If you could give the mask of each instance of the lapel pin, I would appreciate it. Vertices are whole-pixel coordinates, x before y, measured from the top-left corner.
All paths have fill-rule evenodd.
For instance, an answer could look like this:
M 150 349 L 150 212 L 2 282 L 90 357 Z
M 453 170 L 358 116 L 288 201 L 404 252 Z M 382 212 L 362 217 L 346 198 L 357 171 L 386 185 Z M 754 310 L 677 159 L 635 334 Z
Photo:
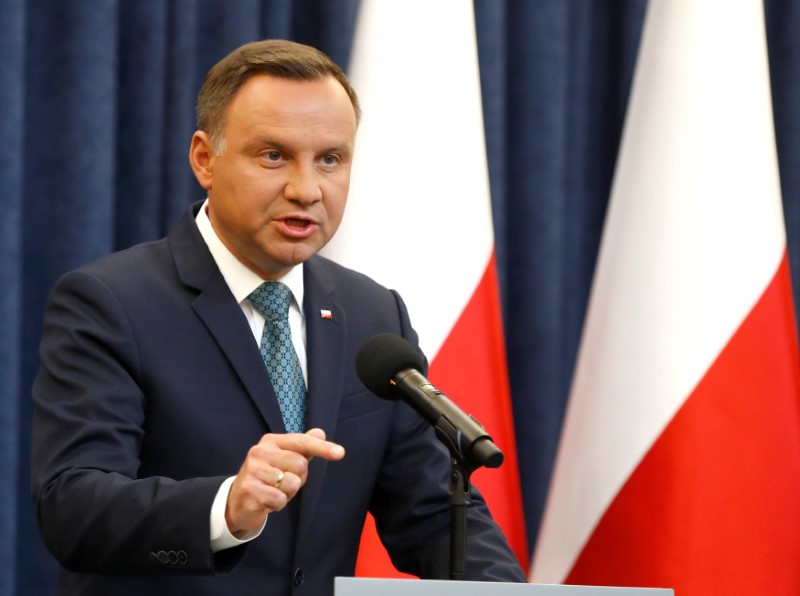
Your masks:
M 326 319 L 333 319 L 331 310 L 324 309 L 320 309 L 320 314 L 321 318 Z

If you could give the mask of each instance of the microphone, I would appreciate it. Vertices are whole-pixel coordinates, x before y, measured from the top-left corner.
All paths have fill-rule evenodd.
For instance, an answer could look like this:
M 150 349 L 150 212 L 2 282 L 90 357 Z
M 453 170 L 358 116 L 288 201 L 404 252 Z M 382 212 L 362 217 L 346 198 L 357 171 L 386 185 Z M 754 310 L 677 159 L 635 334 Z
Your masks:
M 454 454 L 476 467 L 498 468 L 502 463 L 504 456 L 477 420 L 464 412 L 443 393 L 433 386 L 420 371 L 424 368 L 421 356 L 404 338 L 394 334 L 382 333 L 369 338 L 359 350 L 356 357 L 356 368 L 358 376 L 367 388 L 379 397 L 390 400 L 403 399 L 425 419 L 435 427 L 439 436 Z

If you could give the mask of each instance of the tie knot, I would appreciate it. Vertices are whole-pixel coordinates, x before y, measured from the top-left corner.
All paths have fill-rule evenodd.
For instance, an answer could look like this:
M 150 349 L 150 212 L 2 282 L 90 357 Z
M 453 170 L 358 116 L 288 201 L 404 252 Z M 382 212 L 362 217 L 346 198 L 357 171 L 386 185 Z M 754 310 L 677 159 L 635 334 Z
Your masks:
M 291 299 L 291 291 L 288 286 L 280 282 L 273 281 L 269 281 L 264 283 L 250 294 L 249 298 L 254 307 L 262 314 L 266 320 L 286 320 L 288 316 L 288 312 Z

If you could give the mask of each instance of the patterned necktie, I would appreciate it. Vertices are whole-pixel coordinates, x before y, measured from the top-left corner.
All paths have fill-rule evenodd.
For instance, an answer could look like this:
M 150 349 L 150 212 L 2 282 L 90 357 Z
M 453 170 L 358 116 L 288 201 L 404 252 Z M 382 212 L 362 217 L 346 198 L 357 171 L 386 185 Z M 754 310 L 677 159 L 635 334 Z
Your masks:
M 305 405 L 306 389 L 302 369 L 292 343 L 288 319 L 288 313 L 291 296 L 291 291 L 284 283 L 270 281 L 264 283 L 248 296 L 252 304 L 266 318 L 260 346 L 260 351 L 277 397 L 285 426 L 287 432 L 303 432 L 305 425 Z

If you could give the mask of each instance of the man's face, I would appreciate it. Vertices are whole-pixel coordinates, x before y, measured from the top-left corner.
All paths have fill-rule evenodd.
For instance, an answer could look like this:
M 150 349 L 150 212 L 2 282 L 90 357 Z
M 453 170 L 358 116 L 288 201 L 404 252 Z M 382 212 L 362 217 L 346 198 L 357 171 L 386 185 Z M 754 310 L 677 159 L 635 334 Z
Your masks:
M 356 117 L 345 89 L 332 77 L 317 81 L 295 81 L 257 74 L 246 81 L 229 105 L 225 121 L 222 154 L 216 156 L 206 134 L 200 130 L 193 136 L 190 158 L 194 172 L 209 197 L 208 215 L 212 225 L 224 244 L 242 263 L 265 279 L 279 278 L 292 267 L 307 260 L 328 242 L 339 227 L 346 203 L 356 131 Z

